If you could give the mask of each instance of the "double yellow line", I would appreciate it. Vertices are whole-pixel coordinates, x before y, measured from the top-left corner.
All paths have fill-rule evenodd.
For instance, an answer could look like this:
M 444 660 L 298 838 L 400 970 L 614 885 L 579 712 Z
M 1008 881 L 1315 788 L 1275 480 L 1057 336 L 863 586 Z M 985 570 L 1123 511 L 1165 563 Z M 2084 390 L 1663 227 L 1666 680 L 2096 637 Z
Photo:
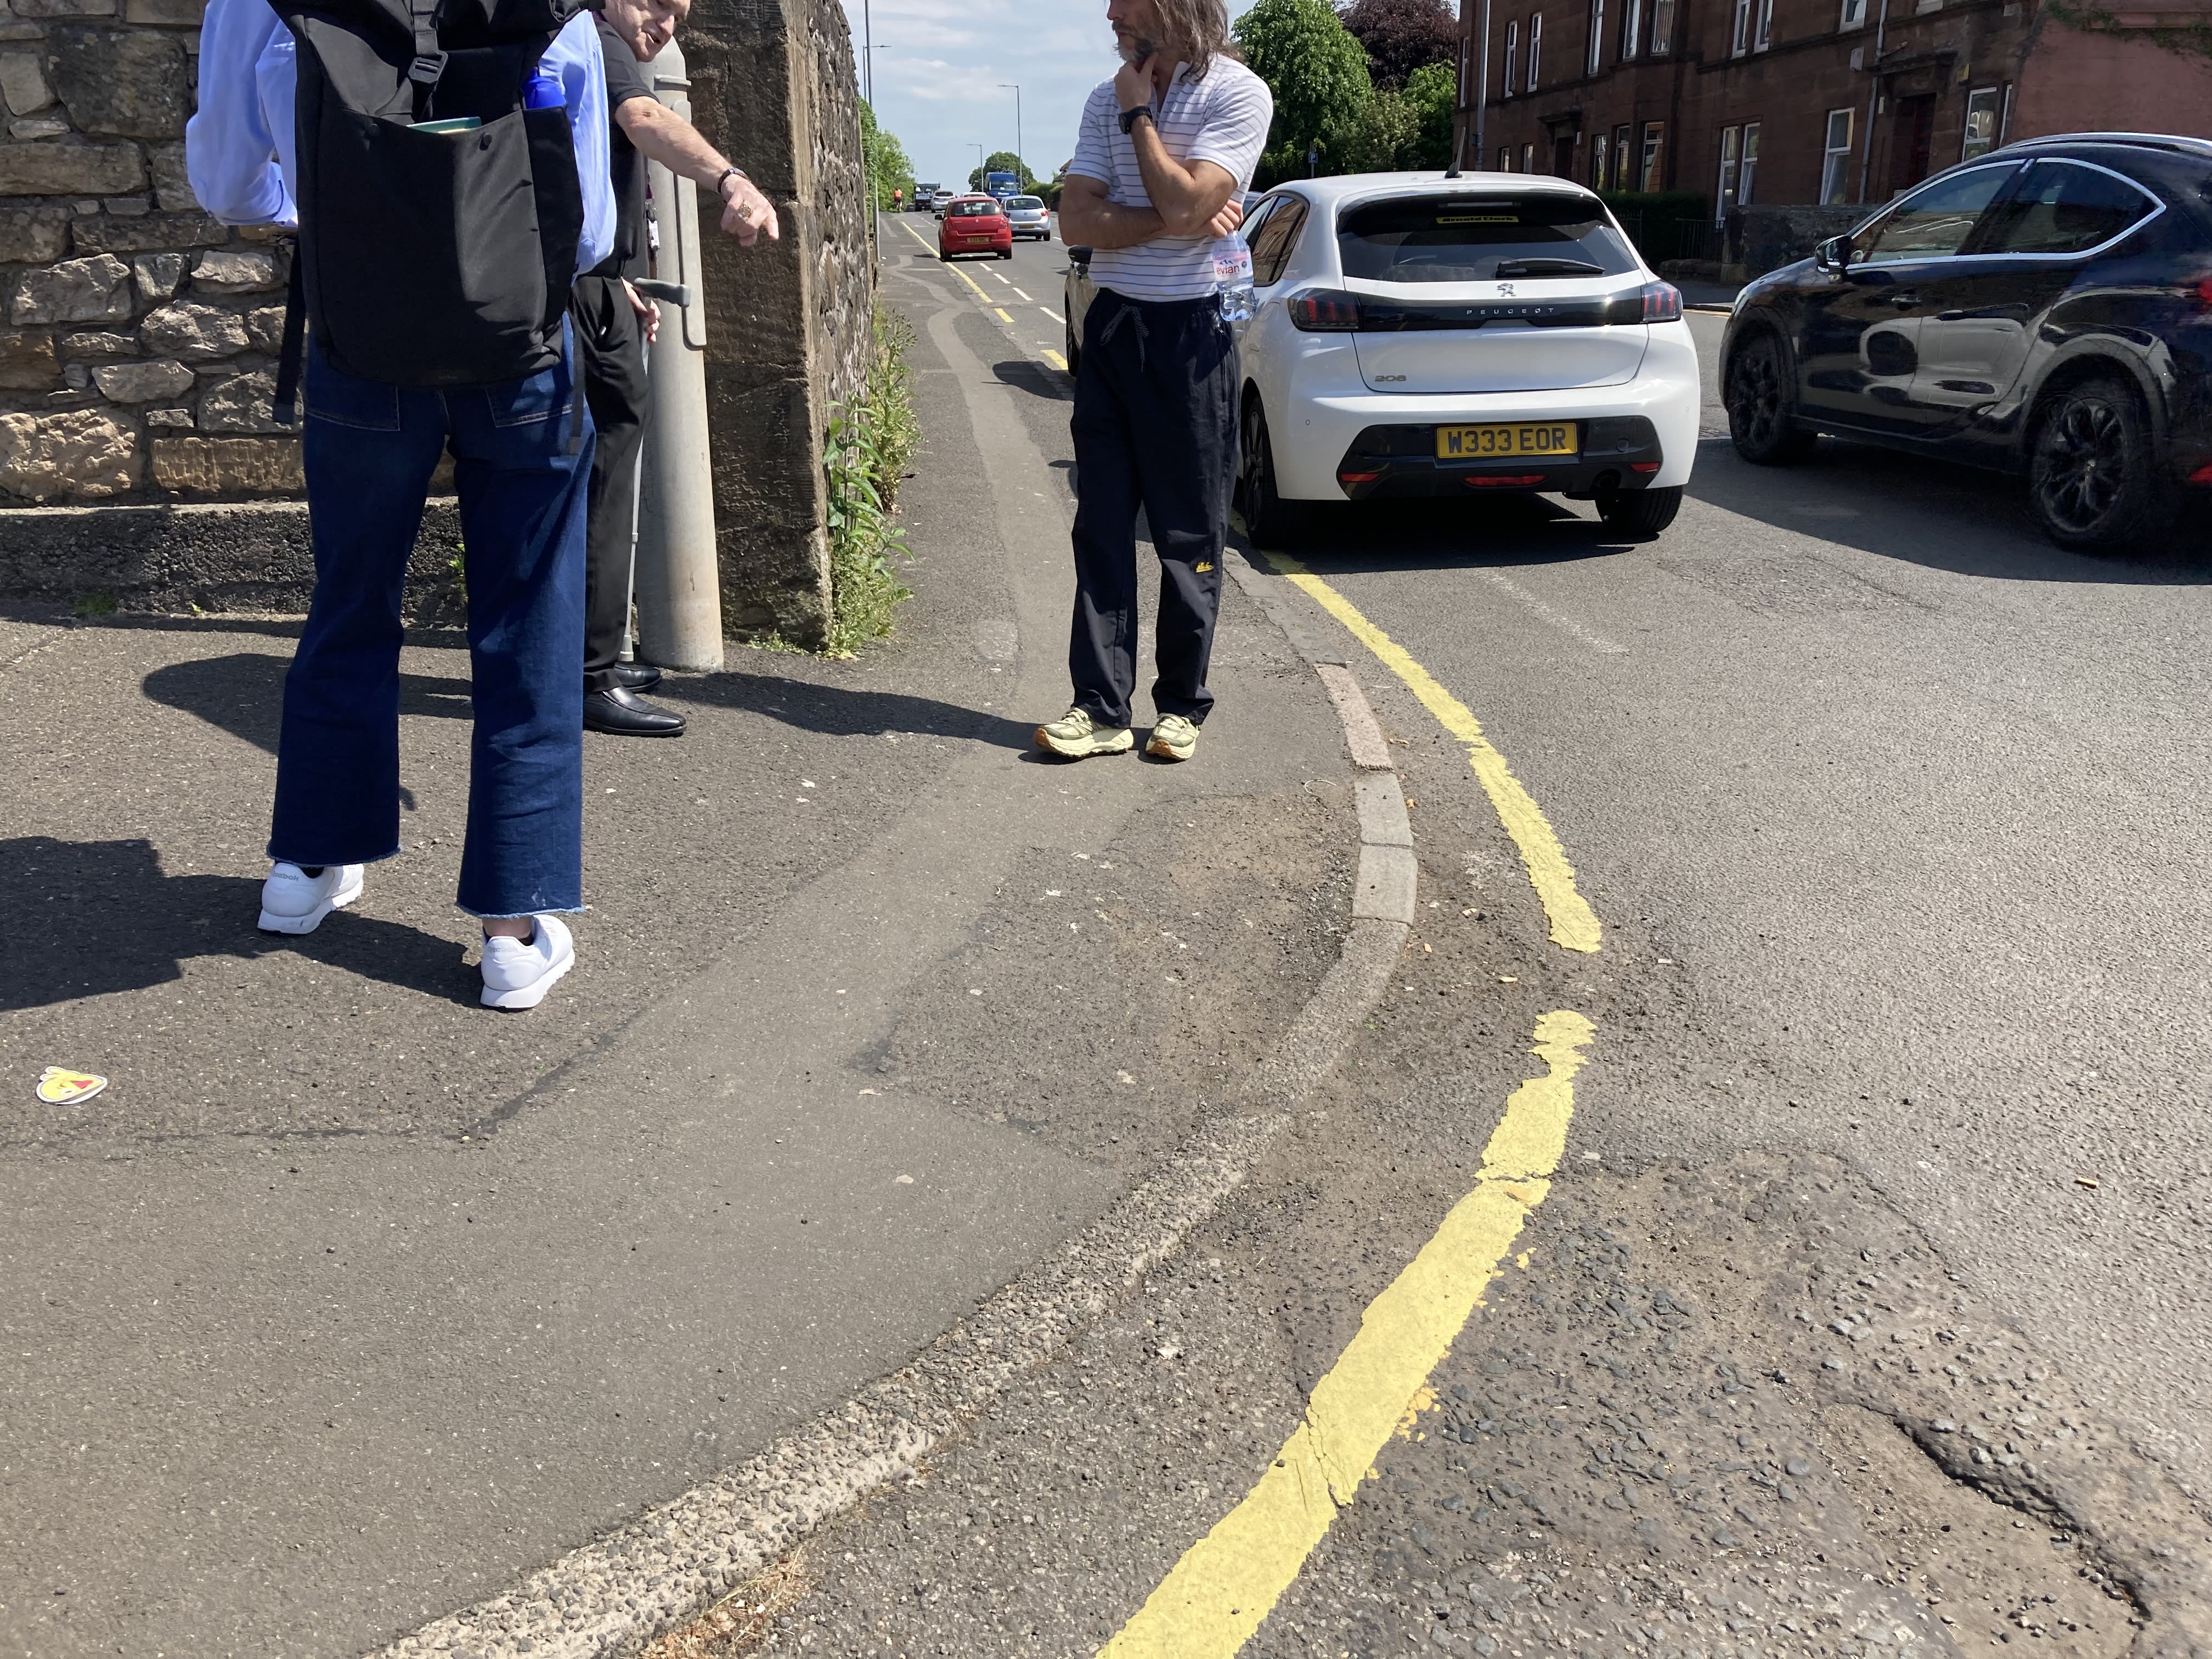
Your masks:
M 957 265 L 947 265 L 948 269 L 967 284 L 979 300 L 1010 328 L 1014 321 L 1005 307 L 998 306 L 966 270 Z M 1042 357 L 1054 368 L 1066 374 L 1068 366 L 1060 353 L 1048 349 L 1041 349 Z M 904 225 L 904 228 L 927 249 L 935 252 L 929 240 L 911 225 Z

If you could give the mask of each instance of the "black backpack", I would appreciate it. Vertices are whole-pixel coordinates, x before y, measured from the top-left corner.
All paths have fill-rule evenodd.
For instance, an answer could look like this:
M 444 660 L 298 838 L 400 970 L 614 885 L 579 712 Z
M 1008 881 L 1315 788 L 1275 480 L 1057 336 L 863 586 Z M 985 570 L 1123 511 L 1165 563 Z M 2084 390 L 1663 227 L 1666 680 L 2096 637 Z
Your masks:
M 524 378 L 557 363 L 583 221 L 581 188 L 566 108 L 525 108 L 525 82 L 563 26 L 594 0 L 270 0 L 297 41 L 296 183 L 301 229 L 276 387 L 276 418 L 293 424 L 304 321 L 336 367 L 362 379 L 413 388 L 480 386 Z M 420 124 L 477 117 L 481 125 L 461 131 L 423 131 Z

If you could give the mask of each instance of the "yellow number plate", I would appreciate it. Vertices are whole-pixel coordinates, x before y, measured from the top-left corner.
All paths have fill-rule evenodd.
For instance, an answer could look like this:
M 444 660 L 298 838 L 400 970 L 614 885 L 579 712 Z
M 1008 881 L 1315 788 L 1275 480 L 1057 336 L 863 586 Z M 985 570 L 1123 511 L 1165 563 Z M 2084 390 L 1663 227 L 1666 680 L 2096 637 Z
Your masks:
M 1438 427 L 1436 436 L 1437 458 L 1444 460 L 1516 458 L 1572 458 L 1578 453 L 1577 431 L 1574 423 L 1543 423 L 1540 424 L 1498 424 Z

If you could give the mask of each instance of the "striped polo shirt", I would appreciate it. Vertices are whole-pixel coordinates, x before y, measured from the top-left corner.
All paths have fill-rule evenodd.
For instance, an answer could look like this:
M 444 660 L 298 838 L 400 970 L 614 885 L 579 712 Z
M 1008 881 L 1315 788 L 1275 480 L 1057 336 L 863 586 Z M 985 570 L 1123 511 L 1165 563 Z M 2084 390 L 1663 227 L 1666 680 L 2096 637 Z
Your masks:
M 1186 166 L 1199 161 L 1212 161 L 1235 177 L 1238 191 L 1247 191 L 1267 140 L 1273 113 L 1273 97 L 1265 82 L 1240 62 L 1216 54 L 1203 78 L 1193 77 L 1187 64 L 1179 66 L 1165 96 L 1154 105 L 1154 123 L 1168 155 Z M 1090 270 L 1094 283 L 1140 302 L 1202 298 L 1214 290 L 1213 238 L 1159 237 L 1133 247 L 1095 252 Z M 1151 206 L 1138 167 L 1133 139 L 1120 130 L 1120 102 L 1111 79 L 1096 88 L 1085 105 L 1078 145 L 1066 170 L 1104 183 L 1109 201 L 1126 208 Z

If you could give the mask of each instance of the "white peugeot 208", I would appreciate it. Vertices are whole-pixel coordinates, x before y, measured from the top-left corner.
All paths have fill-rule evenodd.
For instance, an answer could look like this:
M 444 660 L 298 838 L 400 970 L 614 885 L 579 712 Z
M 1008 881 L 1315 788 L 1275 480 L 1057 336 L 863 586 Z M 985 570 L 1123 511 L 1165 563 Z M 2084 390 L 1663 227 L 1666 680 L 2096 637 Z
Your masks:
M 1257 302 L 1249 320 L 1237 325 L 1243 388 L 1238 501 L 1256 544 L 1279 542 L 1306 502 L 1546 491 L 1595 503 L 1607 528 L 1629 535 L 1654 535 L 1674 519 L 1694 459 L 1700 407 L 1698 367 L 1678 290 L 1654 276 L 1597 197 L 1568 180 L 1521 173 L 1357 175 L 1285 183 L 1254 205 L 1247 219 Z

